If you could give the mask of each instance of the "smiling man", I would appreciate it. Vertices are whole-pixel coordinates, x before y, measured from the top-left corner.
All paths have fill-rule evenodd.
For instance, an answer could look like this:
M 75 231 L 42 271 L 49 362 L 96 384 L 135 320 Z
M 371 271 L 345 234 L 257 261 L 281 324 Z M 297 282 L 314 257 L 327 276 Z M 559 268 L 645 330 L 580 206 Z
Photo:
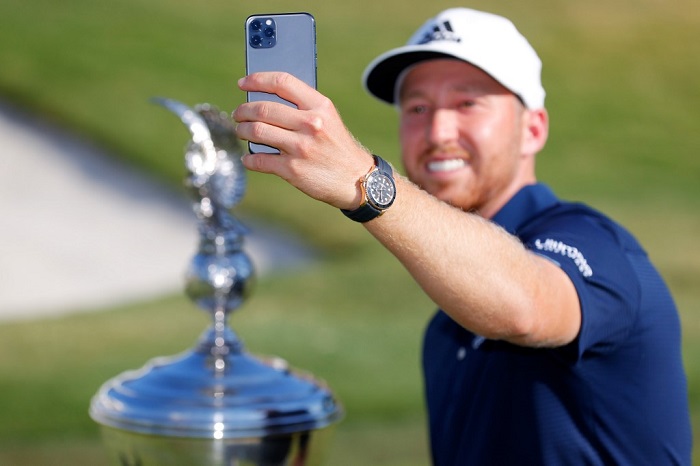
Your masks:
M 363 79 L 369 93 L 399 109 L 402 159 L 407 178 L 398 175 L 381 157 L 373 156 L 350 135 L 330 100 L 287 74 L 262 72 L 239 80 L 241 90 L 273 93 L 296 104 L 298 108 L 262 102 L 242 104 L 234 113 L 240 138 L 280 148 L 280 155 L 250 154 L 243 158 L 248 169 L 278 175 L 310 196 L 335 207 L 363 226 L 395 256 L 439 308 L 425 332 L 423 361 L 433 463 L 440 465 L 690 464 L 691 439 L 686 383 L 680 352 L 680 325 L 676 309 L 666 286 L 635 239 L 611 219 L 583 205 L 563 202 L 535 178 L 535 158 L 548 138 L 548 118 L 540 76 L 541 61 L 526 39 L 503 17 L 464 8 L 448 9 L 425 23 L 404 46 L 385 53 L 369 64 Z

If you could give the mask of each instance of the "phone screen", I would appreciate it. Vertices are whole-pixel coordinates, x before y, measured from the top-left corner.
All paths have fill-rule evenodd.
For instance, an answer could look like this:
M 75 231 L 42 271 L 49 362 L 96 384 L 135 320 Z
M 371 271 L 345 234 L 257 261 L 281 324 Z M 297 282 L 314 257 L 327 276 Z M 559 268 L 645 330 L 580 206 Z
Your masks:
M 285 13 L 283 14 L 265 14 L 253 15 L 246 19 L 246 70 L 247 74 L 264 71 L 282 71 L 292 74 L 316 89 L 317 70 L 316 61 L 316 43 L 315 20 L 313 16 L 307 13 Z M 261 101 L 271 101 L 293 106 L 293 104 L 275 95 L 264 93 L 252 92 L 247 95 L 248 102 Z M 280 153 L 277 149 L 249 141 L 249 148 L 250 152 Z

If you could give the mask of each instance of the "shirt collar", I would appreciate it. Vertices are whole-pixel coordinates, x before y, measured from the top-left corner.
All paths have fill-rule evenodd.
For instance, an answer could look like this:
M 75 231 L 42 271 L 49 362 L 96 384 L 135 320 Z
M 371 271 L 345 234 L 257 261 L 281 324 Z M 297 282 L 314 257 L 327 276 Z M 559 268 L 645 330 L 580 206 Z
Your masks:
M 513 235 L 529 220 L 543 211 L 556 205 L 559 201 L 550 188 L 543 184 L 539 184 L 528 185 L 522 188 L 502 207 L 492 219 L 493 222 L 501 226 Z

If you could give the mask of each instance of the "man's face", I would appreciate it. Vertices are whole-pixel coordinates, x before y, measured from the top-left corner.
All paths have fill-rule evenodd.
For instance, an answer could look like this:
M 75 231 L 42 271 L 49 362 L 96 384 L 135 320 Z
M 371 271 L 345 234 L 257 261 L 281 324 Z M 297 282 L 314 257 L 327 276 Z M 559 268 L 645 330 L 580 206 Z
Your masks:
M 477 211 L 486 217 L 492 216 L 522 185 L 534 182 L 534 157 L 524 157 L 522 153 L 523 115 L 526 111 L 516 96 L 480 69 L 461 61 L 450 59 L 439 59 L 422 62 L 409 71 L 402 84 L 400 91 L 400 137 L 404 167 L 410 180 L 439 199 L 467 211 Z

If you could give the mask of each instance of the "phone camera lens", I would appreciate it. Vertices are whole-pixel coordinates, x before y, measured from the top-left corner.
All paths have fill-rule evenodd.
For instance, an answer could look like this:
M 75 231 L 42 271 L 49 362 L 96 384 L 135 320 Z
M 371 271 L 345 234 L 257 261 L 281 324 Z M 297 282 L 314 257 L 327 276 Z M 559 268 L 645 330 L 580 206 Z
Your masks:
M 250 46 L 256 49 L 267 49 L 275 47 L 277 42 L 276 33 L 276 24 L 273 18 L 267 17 L 253 17 L 248 24 L 248 40 Z

